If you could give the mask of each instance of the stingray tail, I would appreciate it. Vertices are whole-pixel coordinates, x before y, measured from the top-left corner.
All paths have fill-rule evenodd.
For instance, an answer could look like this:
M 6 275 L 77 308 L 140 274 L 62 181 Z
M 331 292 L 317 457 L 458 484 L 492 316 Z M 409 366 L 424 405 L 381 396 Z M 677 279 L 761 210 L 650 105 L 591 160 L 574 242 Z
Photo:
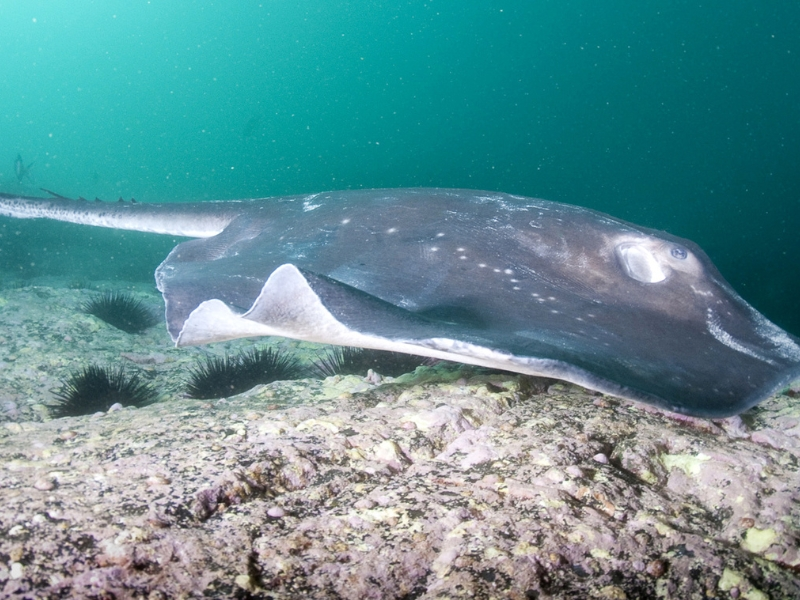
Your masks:
M 0 216 L 27 219 L 41 218 L 102 227 L 199 238 L 212 236 L 221 232 L 241 211 L 229 203 L 218 202 L 153 204 L 132 201 L 105 202 L 98 199 L 91 201 L 81 198 L 74 200 L 48 190 L 42 190 L 54 196 L 50 198 L 31 197 L 0 193 Z

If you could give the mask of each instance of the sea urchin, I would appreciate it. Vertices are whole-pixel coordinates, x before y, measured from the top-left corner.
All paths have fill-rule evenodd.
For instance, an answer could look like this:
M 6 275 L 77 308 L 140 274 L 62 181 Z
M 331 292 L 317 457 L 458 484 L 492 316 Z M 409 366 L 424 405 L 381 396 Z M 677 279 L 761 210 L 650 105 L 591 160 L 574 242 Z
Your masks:
M 280 380 L 296 379 L 301 376 L 301 369 L 296 358 L 274 351 L 270 348 L 261 348 L 235 355 L 226 355 L 222 357 L 212 356 L 207 357 L 192 370 L 186 388 L 187 395 L 192 398 L 209 399 L 231 396 L 248 390 L 258 385 Z
M 432 364 L 436 360 L 419 356 L 397 352 L 350 347 L 333 347 L 312 366 L 316 374 L 324 378 L 335 375 L 366 375 L 369 369 L 386 376 L 394 377 L 414 371 L 418 366 Z
M 102 294 L 82 304 L 81 310 L 96 317 L 117 328 L 128 333 L 139 333 L 159 322 L 156 316 L 137 299 L 130 294 L 122 292 L 110 291 Z
M 54 415 L 58 417 L 87 415 L 102 411 L 106 411 L 114 404 L 119 403 L 123 405 L 140 407 L 152 403 L 157 398 L 157 392 L 147 383 L 140 380 L 139 374 L 126 375 L 123 368 L 112 369 L 90 364 L 82 370 L 74 372 L 64 381 L 61 390 L 55 394 L 58 403 L 53 409 Z

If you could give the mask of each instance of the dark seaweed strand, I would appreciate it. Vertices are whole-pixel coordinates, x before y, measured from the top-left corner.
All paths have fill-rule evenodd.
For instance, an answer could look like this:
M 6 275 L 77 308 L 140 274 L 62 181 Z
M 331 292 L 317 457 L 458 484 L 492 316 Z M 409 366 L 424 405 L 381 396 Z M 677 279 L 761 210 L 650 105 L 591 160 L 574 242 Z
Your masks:
M 190 377 L 186 387 L 188 397 L 200 399 L 212 399 L 235 395 L 251 389 L 257 385 L 270 383 L 274 381 L 296 379 L 303 375 L 298 360 L 292 356 L 275 351 L 270 348 L 261 348 L 235 355 L 226 355 L 222 357 L 207 357 L 190 371 Z
M 414 355 L 397 352 L 349 347 L 345 346 L 330 349 L 318 360 L 313 365 L 313 369 L 317 375 L 323 378 L 335 375 L 366 375 L 370 369 L 382 375 L 394 377 L 414 371 L 418 366 L 431 364 L 431 359 Z
M 81 370 L 72 372 L 69 377 L 62 381 L 62 387 L 55 395 L 58 404 L 52 410 L 56 417 L 89 415 L 101 411 L 106 411 L 115 403 L 130 406 L 140 407 L 154 402 L 158 394 L 151 385 L 141 380 L 138 374 L 127 375 L 122 367 L 115 369 L 94 365 L 90 365 Z
M 115 291 L 110 291 L 102 294 L 82 304 L 81 311 L 90 314 L 119 329 L 128 333 L 139 333 L 152 326 L 158 322 L 158 318 L 139 300 L 127 293 Z

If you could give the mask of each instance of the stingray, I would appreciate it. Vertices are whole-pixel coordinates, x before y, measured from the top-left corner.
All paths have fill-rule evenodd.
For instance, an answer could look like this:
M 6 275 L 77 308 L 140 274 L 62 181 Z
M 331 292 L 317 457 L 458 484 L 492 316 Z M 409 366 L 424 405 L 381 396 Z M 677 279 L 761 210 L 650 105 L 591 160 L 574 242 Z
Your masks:
M 158 204 L 127 202 L 112 203 L 0 195 L 0 215 L 21 218 L 46 218 L 91 225 L 197 238 L 179 243 L 156 270 L 154 279 L 165 300 L 167 329 L 178 347 L 246 337 L 279 336 L 324 343 L 395 351 L 564 380 L 601 392 L 694 416 L 727 417 L 750 408 L 800 377 L 800 341 L 762 316 L 732 289 L 702 250 L 692 242 L 577 206 L 493 192 L 443 189 L 390 189 L 344 191 L 248 200 Z

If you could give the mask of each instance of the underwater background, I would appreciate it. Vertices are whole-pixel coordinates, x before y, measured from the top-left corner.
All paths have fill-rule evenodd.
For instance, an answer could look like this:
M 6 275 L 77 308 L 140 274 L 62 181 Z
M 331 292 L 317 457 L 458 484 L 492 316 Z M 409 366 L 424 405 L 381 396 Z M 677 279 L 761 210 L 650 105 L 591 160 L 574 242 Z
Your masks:
M 438 0 L 405 2 L 355 1 L 195 2 L 136 1 L 62 2 L 0 0 L 0 191 L 40 195 L 43 187 L 71 197 L 130 198 L 149 202 L 256 197 L 350 188 L 434 186 L 496 190 L 585 206 L 693 240 L 702 246 L 736 290 L 771 320 L 800 335 L 800 238 L 800 3 L 727 1 L 691 2 L 490 1 Z M 176 242 L 174 238 L 61 224 L 0 218 L 0 283 L 56 275 L 76 279 L 152 281 L 154 269 Z M 18 179 L 14 163 L 19 154 L 29 172 Z

